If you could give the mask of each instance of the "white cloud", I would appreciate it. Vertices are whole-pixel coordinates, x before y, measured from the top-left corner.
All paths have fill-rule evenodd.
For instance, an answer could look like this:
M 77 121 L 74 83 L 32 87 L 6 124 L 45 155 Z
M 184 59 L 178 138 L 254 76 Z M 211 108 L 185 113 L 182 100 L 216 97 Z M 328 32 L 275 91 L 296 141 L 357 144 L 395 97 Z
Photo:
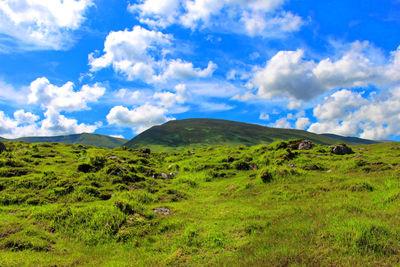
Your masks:
M 88 125 L 81 123 L 79 124 L 76 119 L 71 119 L 64 116 L 54 109 L 50 108 L 44 114 L 44 119 L 38 122 L 39 116 L 23 110 L 19 110 L 14 113 L 14 118 L 11 118 L 5 115 L 3 111 L 0 111 L 0 136 L 13 139 L 14 138 L 29 136 L 50 136 L 74 134 L 78 133 L 87 132 L 91 133 L 101 126 L 99 122 L 92 125 Z
M 335 93 L 325 99 L 323 103 L 314 108 L 314 116 L 319 120 L 309 127 L 309 131 L 320 133 L 333 133 L 348 136 L 358 136 L 369 139 L 383 139 L 388 138 L 392 135 L 396 136 L 400 135 L 400 86 L 389 91 L 387 95 L 377 95 L 371 94 L 368 98 L 356 93 L 345 89 Z
M 268 121 L 270 118 L 269 114 L 268 114 L 264 112 L 265 113 L 261 113 L 259 117 L 259 119 Z
M 314 109 L 314 116 L 319 119 L 324 120 L 329 120 L 345 116 L 347 114 L 353 110 L 369 102 L 361 96 L 361 94 L 354 93 L 348 90 L 344 89 L 335 93 L 330 96 L 325 98 L 324 103 L 318 105 Z
M 140 133 L 151 127 L 155 125 L 159 125 L 175 118 L 166 117 L 167 109 L 147 104 L 143 105 L 138 107 L 131 110 L 125 107 L 121 106 L 116 106 L 112 108 L 107 116 L 107 120 L 109 124 L 114 124 L 125 127 L 131 127 L 136 133 Z
M 298 129 L 303 130 L 307 128 L 310 124 L 309 118 L 303 117 L 299 118 L 298 118 L 295 125 L 296 129 Z
M 391 58 L 384 64 L 379 64 L 373 60 L 378 57 L 373 54 L 373 46 L 367 42 L 357 42 L 352 43 L 349 50 L 345 52 L 341 58 L 335 61 L 330 58 L 326 58 L 318 63 L 311 60 L 304 60 L 304 51 L 300 49 L 295 51 L 280 51 L 267 62 L 265 68 L 256 68 L 252 80 L 248 83 L 258 89 L 258 96 L 264 98 L 270 98 L 278 96 L 285 96 L 290 99 L 309 100 L 323 93 L 333 89 L 346 87 L 351 88 L 373 84 L 379 87 L 390 87 L 400 83 L 400 48 L 391 53 Z
M 199 106 L 203 112 L 210 112 L 227 111 L 233 109 L 234 107 L 229 105 L 225 103 L 221 103 L 205 102 L 201 102 Z
M 135 26 L 131 31 L 126 29 L 125 31 L 112 32 L 107 36 L 104 46 L 104 54 L 99 57 L 95 57 L 95 53 L 89 54 L 89 64 L 91 67 L 91 71 L 97 71 L 107 67 L 112 66 L 115 71 L 122 74 L 130 81 L 138 79 L 142 80 L 148 83 L 165 82 L 169 80 L 199 78 L 207 77 L 211 76 L 217 67 L 213 62 L 209 62 L 207 68 L 203 69 L 195 68 L 191 62 L 187 62 L 180 59 L 172 59 L 168 60 L 164 57 L 169 53 L 169 49 L 171 45 L 172 36 L 155 30 L 148 30 L 139 26 Z
M 160 27 L 164 28 L 173 24 L 179 24 L 187 28 L 194 30 L 201 27 L 212 27 L 221 28 L 225 30 L 247 34 L 251 36 L 260 35 L 265 37 L 278 36 L 284 33 L 296 31 L 300 28 L 303 23 L 300 17 L 289 12 L 278 10 L 284 3 L 284 0 L 182 0 L 143 0 L 138 4 L 129 5 L 128 10 L 133 13 L 138 15 L 141 23 L 144 23 L 152 27 Z
M 278 119 L 274 124 L 272 124 L 273 127 L 280 128 L 291 128 L 291 124 L 288 122 L 286 118 L 280 118 L 282 119 Z
M 168 67 L 165 71 L 162 78 L 166 79 L 170 78 L 186 80 L 194 78 L 199 78 L 210 77 L 216 69 L 217 65 L 210 61 L 208 64 L 207 68 L 202 70 L 197 68 L 194 68 L 192 63 L 188 62 L 185 62 L 179 59 L 177 60 L 173 60 L 168 63 Z
M 128 11 L 134 13 L 138 12 L 140 15 L 140 22 L 153 26 L 161 27 L 165 27 L 171 24 L 175 21 L 178 16 L 178 12 L 180 8 L 180 0 L 143 0 L 138 4 L 128 4 Z
M 29 112 L 25 112 L 24 110 L 16 110 L 18 111 L 14 112 L 14 117 L 18 124 L 32 124 L 38 120 L 39 118 L 40 117 Z
M 8 103 L 10 102 L 20 104 L 24 104 L 27 102 L 25 88 L 22 89 L 18 91 L 11 85 L 7 83 L 0 79 L 0 101 L 3 101 Z
M 175 88 L 176 93 L 168 92 L 161 92 L 155 93 L 153 97 L 160 100 L 159 103 L 160 105 L 165 107 L 168 108 L 172 107 L 178 103 L 178 104 L 182 104 L 186 101 L 188 97 L 185 84 L 178 84 Z
M 68 47 L 74 41 L 70 33 L 79 28 L 85 19 L 84 15 L 88 8 L 93 5 L 93 0 L 4 0 L 0 2 L 0 34 L 4 34 L 15 40 L 18 45 L 25 49 L 52 49 L 59 50 Z
M 105 92 L 105 88 L 97 84 L 92 86 L 86 85 L 82 86 L 81 90 L 76 92 L 74 90 L 74 85 L 71 81 L 66 83 L 60 87 L 51 84 L 47 78 L 43 77 L 37 79 L 31 83 L 30 88 L 31 92 L 28 97 L 28 103 L 40 103 L 43 108 L 48 108 L 50 107 L 55 110 L 62 111 L 75 111 L 88 109 L 87 103 L 92 102 L 96 102 Z
M 120 72 L 126 76 L 128 80 L 141 79 L 148 82 L 153 81 L 157 63 L 156 56 L 161 58 L 166 51 L 165 48 L 169 46 L 172 37 L 157 31 L 150 31 L 136 25 L 131 31 L 127 29 L 123 31 L 112 32 L 107 35 L 104 47 L 104 54 L 97 58 L 92 54 L 89 55 L 89 63 L 93 72 L 112 65 L 116 72 Z

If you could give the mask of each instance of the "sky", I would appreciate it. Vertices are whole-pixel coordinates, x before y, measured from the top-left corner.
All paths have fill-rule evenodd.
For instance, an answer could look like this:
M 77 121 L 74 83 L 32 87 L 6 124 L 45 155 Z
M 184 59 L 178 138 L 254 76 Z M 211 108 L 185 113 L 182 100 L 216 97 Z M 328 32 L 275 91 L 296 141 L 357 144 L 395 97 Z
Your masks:
M 282 128 L 294 128 L 317 133 L 328 133 L 372 139 L 400 140 L 400 0 L 390 0 L 158 0 L 0 0 L 0 136 L 7 138 L 27 136 L 53 136 L 88 132 L 130 139 L 149 128 L 175 119 L 202 118 L 225 119 Z

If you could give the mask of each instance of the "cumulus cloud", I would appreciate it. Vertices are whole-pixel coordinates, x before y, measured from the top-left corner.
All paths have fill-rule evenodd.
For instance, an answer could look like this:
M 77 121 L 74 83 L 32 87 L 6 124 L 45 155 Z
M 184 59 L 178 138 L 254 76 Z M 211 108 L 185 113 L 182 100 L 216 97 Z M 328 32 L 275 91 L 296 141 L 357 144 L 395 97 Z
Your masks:
M 391 135 L 400 135 L 400 86 L 389 91 L 387 95 L 374 95 L 367 97 L 362 96 L 361 94 L 344 89 L 335 93 L 330 96 L 325 98 L 322 104 L 317 105 L 314 109 L 314 115 L 318 120 L 310 126 L 308 130 L 317 133 L 333 133 L 348 136 L 357 136 L 368 139 L 381 139 L 390 138 Z
M 303 117 L 299 118 L 298 118 L 295 125 L 296 129 L 304 130 L 305 129 L 310 125 L 310 121 L 309 118 Z
M 93 132 L 102 125 L 100 123 L 96 123 L 93 125 L 89 125 L 81 123 L 79 124 L 76 119 L 71 119 L 64 116 L 54 109 L 50 108 L 44 114 L 44 119 L 38 122 L 39 116 L 23 110 L 18 110 L 13 114 L 14 118 L 11 118 L 5 115 L 3 111 L 0 111 L 0 136 L 7 138 L 15 138 L 29 136 L 51 136 L 73 134 L 85 132 Z
M 59 50 L 68 47 L 74 41 L 70 33 L 79 28 L 85 19 L 85 13 L 89 7 L 93 5 L 93 0 L 22 0 L 18 1 L 12 0 L 5 0 L 0 2 L 0 33 L 9 37 L 22 47 L 19 48 L 30 49 L 52 49 Z
M 164 28 L 173 24 L 179 24 L 193 30 L 202 27 L 218 27 L 226 30 L 238 32 L 250 35 L 273 36 L 280 35 L 283 33 L 297 31 L 303 23 L 300 17 L 289 12 L 279 10 L 285 2 L 284 0 L 221 0 L 217 1 L 213 0 L 143 0 L 138 4 L 133 4 L 128 6 L 128 10 L 133 13 L 138 15 L 141 22 L 153 27 L 160 27 Z
M 400 47 L 391 53 L 391 58 L 384 64 L 377 64 L 374 60 L 374 55 L 370 53 L 372 45 L 367 42 L 357 42 L 352 44 L 350 49 L 344 53 L 342 57 L 336 61 L 329 58 L 324 59 L 319 62 L 304 59 L 304 51 L 300 49 L 295 51 L 280 51 L 267 62 L 265 67 L 256 69 L 252 79 L 249 83 L 257 89 L 258 96 L 264 98 L 270 98 L 278 96 L 285 96 L 290 99 L 309 100 L 323 93 L 333 89 L 346 87 L 351 88 L 365 86 L 372 84 L 379 87 L 388 87 L 396 85 L 400 82 Z
M 31 92 L 28 97 L 28 103 L 39 103 L 44 108 L 51 108 L 58 111 L 75 111 L 88 109 L 87 103 L 92 102 L 96 102 L 100 97 L 104 95 L 106 89 L 98 84 L 92 86 L 86 85 L 82 86 L 81 90 L 76 92 L 74 90 L 74 85 L 72 82 L 68 82 L 59 87 L 50 83 L 48 79 L 44 77 L 37 79 L 31 83 L 30 88 Z
M 16 110 L 18 111 L 14 112 L 14 117 L 18 124 L 32 124 L 38 120 L 39 118 L 40 117 L 29 112 L 25 112 L 24 110 Z
M 128 127 L 132 128 L 136 133 L 140 133 L 155 125 L 158 125 L 174 119 L 166 116 L 167 111 L 165 108 L 154 106 L 149 104 L 145 104 L 131 110 L 125 107 L 121 106 L 116 106 L 112 108 L 106 118 L 109 124 L 115 124 L 119 126 Z
M 209 62 L 207 68 L 206 68 L 202 70 L 198 68 L 194 68 L 193 64 L 189 62 L 185 62 L 180 59 L 176 60 L 173 60 L 168 63 L 168 67 L 165 71 L 163 75 L 163 77 L 165 80 L 171 77 L 172 78 L 186 80 L 194 78 L 199 78 L 210 77 L 216 69 L 217 67 L 218 66 L 211 61 Z
M 291 128 L 291 125 L 286 118 L 281 118 L 276 121 L 276 122 L 272 124 L 273 127 L 280 128 Z
M 154 98 L 159 100 L 159 104 L 164 107 L 168 108 L 172 107 L 178 103 L 178 104 L 182 104 L 187 100 L 188 94 L 187 96 L 186 85 L 184 84 L 178 84 L 175 88 L 176 93 L 168 92 L 158 92 L 154 94 Z
M 134 80 L 139 79 L 149 83 L 164 82 L 170 79 L 184 79 L 208 77 L 212 75 L 216 68 L 216 66 L 213 62 L 209 62 L 208 67 L 203 70 L 194 67 L 191 62 L 186 62 L 180 59 L 167 60 L 165 57 L 168 53 L 172 40 L 172 36 L 155 30 L 148 30 L 140 26 L 136 26 L 131 30 L 127 29 L 123 31 L 111 32 L 106 38 L 104 46 L 104 54 L 96 58 L 95 53 L 89 54 L 89 64 L 91 67 L 91 71 L 97 71 L 107 67 L 112 66 L 114 70 L 126 76 L 127 80 Z

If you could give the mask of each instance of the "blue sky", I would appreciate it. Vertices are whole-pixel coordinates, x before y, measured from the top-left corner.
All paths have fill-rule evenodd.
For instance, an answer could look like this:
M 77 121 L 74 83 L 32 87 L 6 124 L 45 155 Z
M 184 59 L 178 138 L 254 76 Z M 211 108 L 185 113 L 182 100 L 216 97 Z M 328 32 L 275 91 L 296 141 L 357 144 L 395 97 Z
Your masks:
M 329 133 L 373 139 L 389 139 L 400 140 L 400 0 L 370 0 L 366 1 L 344 0 L 327 1 L 285 0 L 106 0 L 4 0 L 0 5 L 0 136 L 7 137 L 59 135 L 88 132 L 131 138 L 152 126 L 174 119 L 197 118 L 220 118 L 284 128 L 296 128 L 318 133 Z

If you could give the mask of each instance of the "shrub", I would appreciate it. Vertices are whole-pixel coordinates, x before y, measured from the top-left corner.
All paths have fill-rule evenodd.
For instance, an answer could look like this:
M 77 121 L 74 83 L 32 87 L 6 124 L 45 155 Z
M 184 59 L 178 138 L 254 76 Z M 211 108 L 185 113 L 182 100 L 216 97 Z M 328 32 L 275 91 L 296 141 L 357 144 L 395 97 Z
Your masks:
M 261 180 L 262 180 L 263 183 L 269 183 L 273 180 L 273 176 L 271 172 L 268 170 L 264 170 L 262 171 L 261 171 L 259 175 Z

